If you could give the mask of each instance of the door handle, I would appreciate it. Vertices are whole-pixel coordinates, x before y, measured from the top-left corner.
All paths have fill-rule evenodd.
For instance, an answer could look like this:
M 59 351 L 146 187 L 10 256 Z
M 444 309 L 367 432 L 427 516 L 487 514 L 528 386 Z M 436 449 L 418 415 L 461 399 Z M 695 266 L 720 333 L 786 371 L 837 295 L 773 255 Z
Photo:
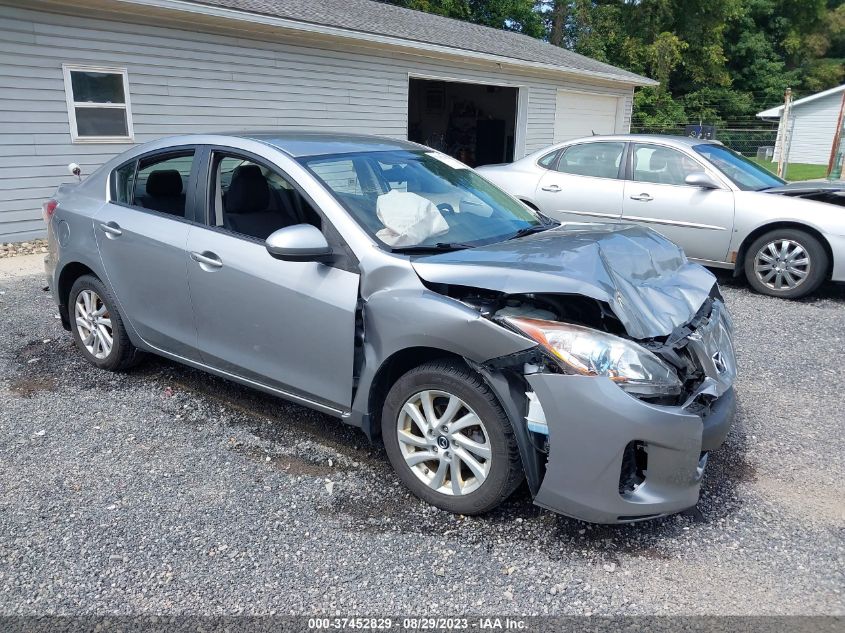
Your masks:
M 642 193 L 636 196 L 630 196 L 630 199 L 638 201 L 642 201 L 646 202 L 651 201 L 654 199 L 649 194 L 645 193 Z
M 102 223 L 99 225 L 101 230 L 111 239 L 118 237 L 122 235 L 122 231 L 117 223 L 111 221 L 107 223 Z
M 546 186 L 540 188 L 544 191 L 551 192 L 560 192 L 562 188 L 558 185 L 554 184 Z
M 191 252 L 190 255 L 191 259 L 198 263 L 203 270 L 217 269 L 221 268 L 223 264 L 219 257 L 215 254 L 208 251 L 202 252 Z

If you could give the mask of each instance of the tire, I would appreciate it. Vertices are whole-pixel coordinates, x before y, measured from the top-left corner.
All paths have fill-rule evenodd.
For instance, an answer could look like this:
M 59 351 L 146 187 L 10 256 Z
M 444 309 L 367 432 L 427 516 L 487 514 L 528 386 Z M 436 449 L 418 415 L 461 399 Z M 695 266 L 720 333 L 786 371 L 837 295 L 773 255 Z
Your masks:
M 511 495 L 524 478 L 518 447 L 509 420 L 493 392 L 480 377 L 460 361 L 443 360 L 425 363 L 403 375 L 389 390 L 382 412 L 382 435 L 389 460 L 403 484 L 419 498 L 434 506 L 453 513 L 467 515 L 482 514 L 496 507 Z M 439 426 L 433 434 L 427 434 L 420 426 L 420 420 L 428 427 L 423 401 L 429 398 Z M 444 433 L 441 427 L 453 402 L 455 407 L 451 417 L 451 430 Z M 484 476 L 480 479 L 465 460 L 468 455 Z M 435 459 L 420 461 L 421 455 L 436 455 Z M 413 436 L 413 444 L 405 434 L 400 442 L 400 430 Z M 413 466 L 406 461 L 408 457 L 420 463 Z M 415 410 L 417 415 L 409 415 L 407 405 Z M 439 476 L 443 468 L 442 486 Z M 481 456 L 485 450 L 490 458 Z M 480 425 L 469 423 L 477 419 Z
M 768 232 L 754 240 L 746 252 L 743 264 L 746 277 L 753 289 L 762 294 L 790 299 L 803 297 L 815 291 L 826 278 L 829 265 L 829 258 L 824 247 L 816 237 L 804 231 L 790 228 L 782 228 Z M 784 246 L 786 247 L 785 259 L 781 259 Z M 779 276 L 778 265 L 785 268 Z
M 144 355 L 130 341 L 113 297 L 104 284 L 93 275 L 83 275 L 74 282 L 68 297 L 68 308 L 73 339 L 76 345 L 88 361 L 97 367 L 109 371 L 120 371 L 125 370 L 137 364 Z M 101 334 L 111 334 L 111 345 L 107 352 L 106 338 L 94 333 L 96 329 Z

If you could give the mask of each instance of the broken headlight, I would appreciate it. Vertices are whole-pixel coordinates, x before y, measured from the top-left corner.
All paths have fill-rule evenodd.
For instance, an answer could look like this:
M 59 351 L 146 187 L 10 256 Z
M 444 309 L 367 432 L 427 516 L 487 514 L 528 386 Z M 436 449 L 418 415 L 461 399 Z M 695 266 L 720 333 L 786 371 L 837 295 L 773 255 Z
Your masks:
M 609 378 L 629 393 L 646 396 L 667 395 L 676 395 L 681 392 L 682 384 L 674 370 L 652 353 L 634 342 L 582 326 L 559 322 L 517 317 L 506 318 L 511 325 L 537 342 L 552 354 L 567 373 L 594 376 L 604 376 Z

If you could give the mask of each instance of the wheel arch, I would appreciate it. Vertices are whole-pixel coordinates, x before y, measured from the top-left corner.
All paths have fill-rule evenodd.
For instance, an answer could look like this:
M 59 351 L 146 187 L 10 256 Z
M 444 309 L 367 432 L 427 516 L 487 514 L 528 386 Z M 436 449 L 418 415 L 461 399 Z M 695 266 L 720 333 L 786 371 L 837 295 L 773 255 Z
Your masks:
M 57 278 L 57 293 L 59 309 L 62 325 L 66 330 L 70 331 L 70 326 L 68 302 L 68 296 L 73 285 L 77 279 L 84 275 L 91 275 L 99 279 L 99 275 L 91 268 L 87 265 L 78 261 L 72 261 L 63 266 Z
M 376 371 L 370 384 L 367 396 L 367 406 L 369 413 L 362 425 L 364 431 L 372 441 L 380 437 L 381 411 L 388 392 L 395 382 L 403 375 L 412 369 L 427 362 L 440 359 L 452 359 L 465 363 L 465 359 L 458 354 L 441 348 L 417 346 L 402 349 L 395 352 L 383 361 Z
M 828 257 L 828 266 L 825 272 L 825 279 L 830 279 L 834 262 L 834 256 L 830 245 L 822 233 L 817 229 L 809 225 L 800 222 L 792 221 L 779 221 L 762 225 L 756 228 L 747 235 L 741 244 L 737 254 L 736 263 L 734 269 L 734 276 L 738 277 L 744 274 L 744 261 L 750 245 L 760 236 L 773 230 L 781 229 L 785 228 L 799 230 L 809 234 L 816 238 L 825 250 Z

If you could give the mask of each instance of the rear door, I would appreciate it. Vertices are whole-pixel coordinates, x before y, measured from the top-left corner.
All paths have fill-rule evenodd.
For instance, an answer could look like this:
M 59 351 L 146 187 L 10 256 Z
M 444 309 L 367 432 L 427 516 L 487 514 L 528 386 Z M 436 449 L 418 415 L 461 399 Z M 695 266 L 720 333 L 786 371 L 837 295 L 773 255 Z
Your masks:
M 193 223 L 193 203 L 197 164 L 194 147 L 180 147 L 154 153 L 132 160 L 112 172 L 110 201 L 98 212 L 94 222 L 94 231 L 108 281 L 120 305 L 124 316 L 143 340 L 155 348 L 190 359 L 197 359 L 196 336 L 187 282 L 186 242 Z
M 191 232 L 188 241 L 188 277 L 203 361 L 210 366 L 306 400 L 341 410 L 350 407 L 353 388 L 355 328 L 359 280 L 356 264 L 344 256 L 331 263 L 282 261 L 274 258 L 266 251 L 264 240 L 276 229 L 304 222 L 320 227 L 334 248 L 338 239 L 322 214 L 279 165 L 236 149 L 214 148 L 207 163 L 210 177 L 201 179 L 208 184 L 199 188 L 206 223 Z
M 621 216 L 625 181 L 621 180 L 626 143 L 621 141 L 597 141 L 581 143 L 564 148 L 557 160 L 539 181 L 534 197 L 543 213 L 564 222 L 618 222 Z
M 634 143 L 631 148 L 631 160 L 625 187 L 623 221 L 647 226 L 661 233 L 684 249 L 688 257 L 705 261 L 725 262 L 730 245 L 734 215 L 734 194 L 727 186 L 717 189 L 707 189 L 685 184 L 685 177 L 696 172 L 706 172 L 718 183 L 721 179 L 695 158 L 675 148 L 649 143 Z

